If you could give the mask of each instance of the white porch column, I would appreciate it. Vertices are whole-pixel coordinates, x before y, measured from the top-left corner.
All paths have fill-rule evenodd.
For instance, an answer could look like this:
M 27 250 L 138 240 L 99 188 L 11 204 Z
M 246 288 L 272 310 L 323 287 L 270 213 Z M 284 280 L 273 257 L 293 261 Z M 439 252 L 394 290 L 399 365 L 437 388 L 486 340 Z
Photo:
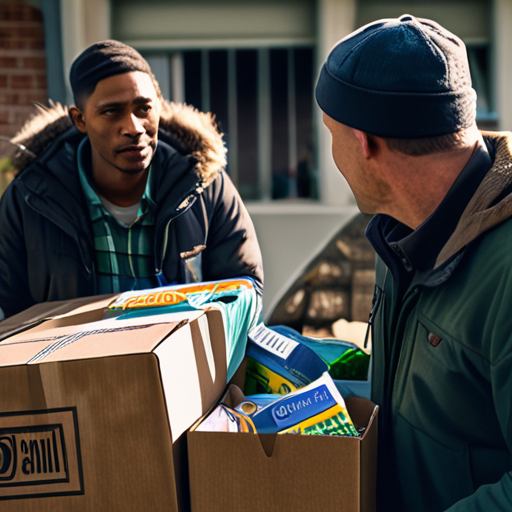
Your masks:
M 510 29 L 510 23 L 512 19 L 512 2 L 509 0 L 494 0 L 494 18 L 493 22 L 494 26 L 495 70 L 497 110 L 499 119 L 499 130 L 512 130 L 512 96 L 511 92 L 512 76 L 512 60 L 511 56 L 512 40 L 512 32 Z
M 67 103 L 72 105 L 73 101 L 68 79 L 69 75 L 69 70 L 74 59 L 88 46 L 93 43 L 110 37 L 110 0 L 61 0 L 62 45 L 63 55 L 64 75 L 66 80 L 67 92 Z
M 318 0 L 318 50 L 317 59 L 319 72 L 328 54 L 335 43 L 350 33 L 355 29 L 356 7 L 356 0 Z M 318 159 L 320 174 L 320 196 L 323 204 L 341 206 L 355 203 L 352 193 L 347 183 L 333 162 L 331 147 L 331 135 L 323 124 L 321 110 L 316 106 L 316 116 L 319 152 Z

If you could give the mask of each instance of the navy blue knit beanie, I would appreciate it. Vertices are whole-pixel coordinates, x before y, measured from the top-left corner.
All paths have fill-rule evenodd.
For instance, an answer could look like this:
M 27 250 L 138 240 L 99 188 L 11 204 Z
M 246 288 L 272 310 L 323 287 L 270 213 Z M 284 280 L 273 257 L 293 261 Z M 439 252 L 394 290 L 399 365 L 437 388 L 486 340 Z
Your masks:
M 321 109 L 332 118 L 343 124 L 378 136 L 396 138 L 415 138 L 437 136 L 455 132 L 473 125 L 476 117 L 476 93 L 471 86 L 471 80 L 465 45 L 460 39 L 433 21 L 404 15 L 397 19 L 383 19 L 364 26 L 340 41 L 332 50 L 322 68 L 316 88 L 316 99 Z
M 88 96 L 93 93 L 98 82 L 113 75 L 136 71 L 144 72 L 153 77 L 150 67 L 146 60 L 133 48 L 125 44 L 115 40 L 106 40 L 95 43 L 87 48 L 76 58 L 71 67 L 70 72 L 70 82 L 75 102 L 80 101 L 84 94 Z

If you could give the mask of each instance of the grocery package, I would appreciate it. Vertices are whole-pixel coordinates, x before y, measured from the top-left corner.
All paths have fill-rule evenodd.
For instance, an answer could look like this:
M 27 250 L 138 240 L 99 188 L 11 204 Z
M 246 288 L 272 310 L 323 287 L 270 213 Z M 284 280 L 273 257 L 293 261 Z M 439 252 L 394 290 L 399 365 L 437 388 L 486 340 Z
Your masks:
M 249 342 L 247 348 L 248 365 L 245 392 L 249 394 L 254 394 L 259 392 L 284 394 L 297 390 L 319 378 L 328 368 L 327 364 L 322 360 L 307 346 L 287 336 L 279 334 L 262 323 L 249 332 Z
M 332 338 L 318 338 L 303 336 L 292 328 L 285 326 L 275 326 L 270 328 L 278 333 L 290 338 L 306 346 L 312 350 L 326 362 L 329 368 L 329 374 L 335 379 L 358 380 L 366 380 L 368 372 L 370 358 L 370 354 L 362 349 L 356 344 L 351 342 Z
M 223 404 L 219 404 L 214 410 L 200 425 L 196 430 L 209 432 L 213 431 L 218 432 L 239 432 L 256 433 L 256 429 L 252 420 L 245 414 L 235 409 L 234 410 Z
M 296 331 L 286 326 L 278 326 L 268 327 L 261 323 L 249 332 L 249 341 L 247 349 L 247 376 L 244 391 L 248 394 L 263 393 L 275 393 L 284 394 L 297 390 L 319 378 L 327 370 L 333 379 L 366 380 L 368 371 L 370 356 L 353 343 L 334 339 L 322 339 L 303 336 Z
M 200 310 L 214 308 L 221 311 L 225 327 L 228 368 L 227 377 L 229 381 L 244 358 L 248 333 L 261 321 L 262 310 L 261 299 L 254 282 L 248 278 L 238 278 L 217 281 L 174 285 L 153 289 L 135 291 L 122 293 L 109 307 L 105 316 L 120 319 L 129 319 L 143 316 Z
M 294 434 L 315 435 L 357 436 L 358 433 L 350 417 L 343 399 L 329 374 L 325 372 L 321 377 L 305 387 L 282 396 L 278 395 L 263 395 L 247 396 L 232 390 L 227 396 L 201 424 L 197 427 L 196 431 L 209 431 Z

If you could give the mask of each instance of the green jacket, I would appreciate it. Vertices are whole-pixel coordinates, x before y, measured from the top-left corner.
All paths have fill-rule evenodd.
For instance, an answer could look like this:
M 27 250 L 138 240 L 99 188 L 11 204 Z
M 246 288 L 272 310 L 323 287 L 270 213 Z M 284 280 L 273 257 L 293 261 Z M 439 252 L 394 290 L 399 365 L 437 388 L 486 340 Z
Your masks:
M 377 282 L 373 313 L 373 355 L 372 399 L 382 407 L 379 413 L 379 480 L 378 501 L 380 511 L 434 512 L 485 512 L 512 511 L 512 194 L 508 194 L 512 180 L 512 134 L 486 135 L 486 142 L 494 154 L 494 162 L 462 214 L 455 230 L 437 256 L 435 267 L 411 284 L 398 303 L 394 300 L 395 286 L 393 275 L 379 258 L 377 265 Z

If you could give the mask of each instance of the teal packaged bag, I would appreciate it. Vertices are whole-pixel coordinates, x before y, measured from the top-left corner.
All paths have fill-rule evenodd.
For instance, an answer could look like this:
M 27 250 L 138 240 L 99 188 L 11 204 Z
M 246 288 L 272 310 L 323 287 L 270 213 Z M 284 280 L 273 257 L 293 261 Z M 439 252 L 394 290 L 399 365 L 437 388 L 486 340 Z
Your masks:
M 225 280 L 199 283 L 181 284 L 146 290 L 140 290 L 121 294 L 110 306 L 105 316 L 123 319 L 186 311 L 204 310 L 212 307 L 221 311 L 223 319 L 226 341 L 226 354 L 228 366 L 227 377 L 227 382 L 231 379 L 244 358 L 247 344 L 248 333 L 261 321 L 262 311 L 261 297 L 253 280 L 249 278 L 237 278 Z

